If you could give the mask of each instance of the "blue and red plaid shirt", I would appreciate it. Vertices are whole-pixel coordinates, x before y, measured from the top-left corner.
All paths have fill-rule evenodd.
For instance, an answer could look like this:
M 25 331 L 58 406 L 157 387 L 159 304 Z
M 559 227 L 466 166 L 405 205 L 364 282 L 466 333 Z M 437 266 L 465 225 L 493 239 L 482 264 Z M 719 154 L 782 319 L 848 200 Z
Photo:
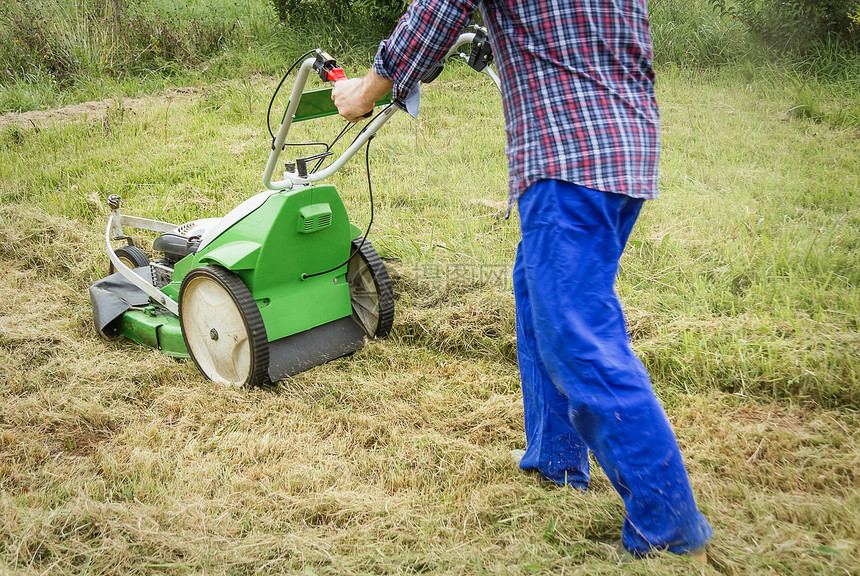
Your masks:
M 501 82 L 507 134 L 511 206 L 532 183 L 544 179 L 559 179 L 594 189 L 648 199 L 657 197 L 657 169 L 659 154 L 659 115 L 654 92 L 651 43 L 645 0 L 415 0 L 388 40 L 382 42 L 373 64 L 377 74 L 394 82 L 393 99 L 402 103 L 424 73 L 446 53 L 478 7 L 483 13 Z

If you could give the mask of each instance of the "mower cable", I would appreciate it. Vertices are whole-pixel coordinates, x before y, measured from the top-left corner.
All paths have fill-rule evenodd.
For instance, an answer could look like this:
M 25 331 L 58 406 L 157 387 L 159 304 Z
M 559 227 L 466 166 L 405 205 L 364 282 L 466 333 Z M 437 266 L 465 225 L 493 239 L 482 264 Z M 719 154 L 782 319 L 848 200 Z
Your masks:
M 270 121 L 270 117 L 273 104 L 278 93 L 286 79 L 292 72 L 302 61 L 314 52 L 313 48 L 297 59 L 284 75 L 275 90 L 269 104 L 267 112 L 267 118 L 266 118 L 268 130 L 272 138 L 272 147 L 274 150 L 274 145 L 276 139 L 271 127 Z
M 321 146 L 327 149 L 325 150 L 329 152 L 330 145 L 323 142 L 301 142 L 299 143 L 284 143 L 284 148 L 291 147 L 317 146 Z
M 311 274 L 302 274 L 302 281 L 313 277 L 330 273 L 349 263 L 355 255 L 359 253 L 363 246 L 369 234 L 373 223 L 374 213 L 374 202 L 372 189 L 371 176 L 369 164 L 369 157 L 370 143 L 376 135 L 374 134 L 368 140 L 366 146 L 365 160 L 366 166 L 366 171 L 368 182 L 368 189 L 370 204 L 370 217 L 367 228 L 360 243 L 350 255 L 346 261 L 328 270 Z
M 354 122 L 347 122 L 345 126 L 334 140 L 327 147 L 326 152 L 329 152 L 341 138 L 358 124 Z M 350 146 L 355 143 L 362 134 L 364 134 L 376 116 L 368 119 L 362 128 L 350 144 Z M 317 173 L 326 157 L 324 156 L 318 160 L 318 161 L 311 173 Z M 388 104 L 381 113 L 385 113 L 394 104 Z M 368 175 L 368 181 L 370 181 L 369 166 L 367 167 Z
M 322 143 L 308 143 L 305 145 L 321 145 L 326 146 L 326 152 L 329 152 L 336 145 L 339 140 L 358 124 L 355 122 L 347 122 L 345 126 L 334 140 L 330 144 L 326 145 Z M 354 144 L 359 137 L 366 131 L 376 116 L 368 119 L 362 128 L 352 141 L 350 145 Z M 314 173 L 318 171 L 325 159 L 325 155 L 318 160 L 311 173 Z M 383 109 L 382 113 L 388 110 L 394 104 L 389 104 Z M 367 166 L 368 176 L 368 181 L 370 181 L 369 166 Z
M 336 145 L 339 140 L 355 126 L 355 123 L 347 122 L 345 126 L 334 140 L 329 144 L 323 144 L 326 148 L 326 152 L 330 152 L 332 148 Z M 311 171 L 311 173 L 316 173 L 320 168 L 326 157 L 325 155 L 319 159 L 314 167 Z

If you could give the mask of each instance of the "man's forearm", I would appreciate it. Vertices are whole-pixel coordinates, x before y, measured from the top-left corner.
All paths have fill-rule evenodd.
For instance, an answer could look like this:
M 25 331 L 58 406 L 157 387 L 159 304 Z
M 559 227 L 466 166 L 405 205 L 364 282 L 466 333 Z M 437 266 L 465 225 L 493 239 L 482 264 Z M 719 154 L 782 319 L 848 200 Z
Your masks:
M 351 121 L 356 121 L 373 109 L 375 103 L 391 91 L 393 85 L 391 81 L 384 78 L 371 69 L 364 77 L 346 80 L 335 83 L 332 93 L 332 98 L 341 116 Z

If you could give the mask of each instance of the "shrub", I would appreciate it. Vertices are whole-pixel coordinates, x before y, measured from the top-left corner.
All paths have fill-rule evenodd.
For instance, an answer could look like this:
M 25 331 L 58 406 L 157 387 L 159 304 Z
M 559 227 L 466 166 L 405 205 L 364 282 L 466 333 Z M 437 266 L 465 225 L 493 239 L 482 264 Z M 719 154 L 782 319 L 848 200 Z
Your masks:
M 284 23 L 301 26 L 334 25 L 340 27 L 343 33 L 352 35 L 380 37 L 389 34 L 408 5 L 408 0 L 270 0 L 278 17 Z
M 723 13 L 737 18 L 770 47 L 781 54 L 790 53 L 804 53 L 816 44 L 837 38 L 850 46 L 852 50 L 857 51 L 860 38 L 860 1 L 856 0 L 711 0 L 712 4 Z

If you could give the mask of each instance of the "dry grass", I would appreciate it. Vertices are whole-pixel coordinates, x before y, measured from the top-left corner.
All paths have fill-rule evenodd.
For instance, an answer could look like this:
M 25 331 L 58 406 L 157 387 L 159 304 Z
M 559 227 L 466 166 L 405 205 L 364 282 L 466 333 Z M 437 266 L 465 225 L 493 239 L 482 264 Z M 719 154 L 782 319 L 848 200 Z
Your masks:
M 71 263 L 92 249 L 96 235 L 77 230 L 71 221 L 42 214 L 4 208 L 0 333 L 4 403 L 0 415 L 1 537 L 5 572 L 25 574 L 184 573 L 237 574 L 305 572 L 314 574 L 615 573 L 600 542 L 616 536 L 623 515 L 619 499 L 599 472 L 590 494 L 581 495 L 548 485 L 510 465 L 506 451 L 523 443 L 522 414 L 515 366 L 508 357 L 482 345 L 468 346 L 470 319 L 510 336 L 509 320 L 487 314 L 479 292 L 435 294 L 450 305 L 435 312 L 415 307 L 402 310 L 395 338 L 267 389 L 246 392 L 220 388 L 203 381 L 191 366 L 128 344 L 105 344 L 90 329 L 87 302 L 81 298 L 89 272 Z M 678 433 L 702 507 L 718 530 L 711 547 L 712 572 L 854 574 L 857 558 L 860 416 L 821 409 L 800 410 L 711 391 L 700 396 L 673 392 L 663 397 Z M 685 559 L 663 557 L 623 568 L 625 572 L 684 574 L 698 571 Z M 400 278 L 398 299 L 428 297 L 434 287 L 418 287 Z
M 728 201 L 706 196 L 746 167 L 736 163 L 701 174 L 703 149 L 681 127 L 674 104 L 683 100 L 683 82 L 666 87 L 667 196 L 645 215 L 625 263 L 620 289 L 628 305 L 635 342 L 655 375 L 655 384 L 678 434 L 700 504 L 716 529 L 707 569 L 682 558 L 662 556 L 619 567 L 608 560 L 605 542 L 617 537 L 624 516 L 620 500 L 596 467 L 591 493 L 583 495 L 544 483 L 510 464 L 507 451 L 525 443 L 515 358 L 512 301 L 508 287 L 467 278 L 438 284 L 416 273 L 419 261 L 509 263 L 517 224 L 498 219 L 496 164 L 439 175 L 441 163 L 456 171 L 465 160 L 397 156 L 406 144 L 454 155 L 453 115 L 430 96 L 426 120 L 380 141 L 377 245 L 404 260 L 392 263 L 399 311 L 393 337 L 271 388 L 248 391 L 225 389 L 203 381 L 192 365 L 123 342 L 103 343 L 93 331 L 86 288 L 107 266 L 100 249 L 104 210 L 88 198 L 119 190 L 157 218 L 214 215 L 257 186 L 257 144 L 242 87 L 154 109 L 148 106 L 105 129 L 101 120 L 3 134 L 0 236 L 0 573 L 17 574 L 617 574 L 858 574 L 860 521 L 860 415 L 852 408 L 850 370 L 857 365 L 850 271 L 826 283 L 827 271 L 841 265 L 855 221 L 819 204 L 797 218 L 837 228 L 825 235 L 833 260 L 819 260 L 821 274 L 791 259 L 771 261 L 757 219 L 777 214 L 740 191 Z M 814 365 L 819 379 L 846 387 L 821 397 L 797 395 L 788 378 Z M 460 79 L 466 90 L 463 105 L 476 115 L 488 92 Z M 784 265 L 796 280 L 771 286 L 761 267 Z M 343 177 L 360 183 L 344 193 L 350 203 L 361 206 L 363 175 L 359 167 Z M 806 229 L 783 221 L 771 235 L 803 240 Z M 464 186 L 449 197 L 433 194 L 448 176 Z M 783 289 L 799 306 L 778 307 L 767 295 Z M 731 284 L 741 271 L 751 281 L 732 294 Z M 405 179 L 386 175 L 410 160 Z M 735 198 L 759 211 L 747 219 Z M 494 140 L 480 156 L 498 153 Z M 126 161 L 103 167 L 112 154 Z M 788 125 L 784 139 L 802 129 Z M 697 159 L 681 161 L 682 148 Z M 811 360 L 799 352 L 808 341 Z M 721 246 L 707 232 L 728 239 Z

